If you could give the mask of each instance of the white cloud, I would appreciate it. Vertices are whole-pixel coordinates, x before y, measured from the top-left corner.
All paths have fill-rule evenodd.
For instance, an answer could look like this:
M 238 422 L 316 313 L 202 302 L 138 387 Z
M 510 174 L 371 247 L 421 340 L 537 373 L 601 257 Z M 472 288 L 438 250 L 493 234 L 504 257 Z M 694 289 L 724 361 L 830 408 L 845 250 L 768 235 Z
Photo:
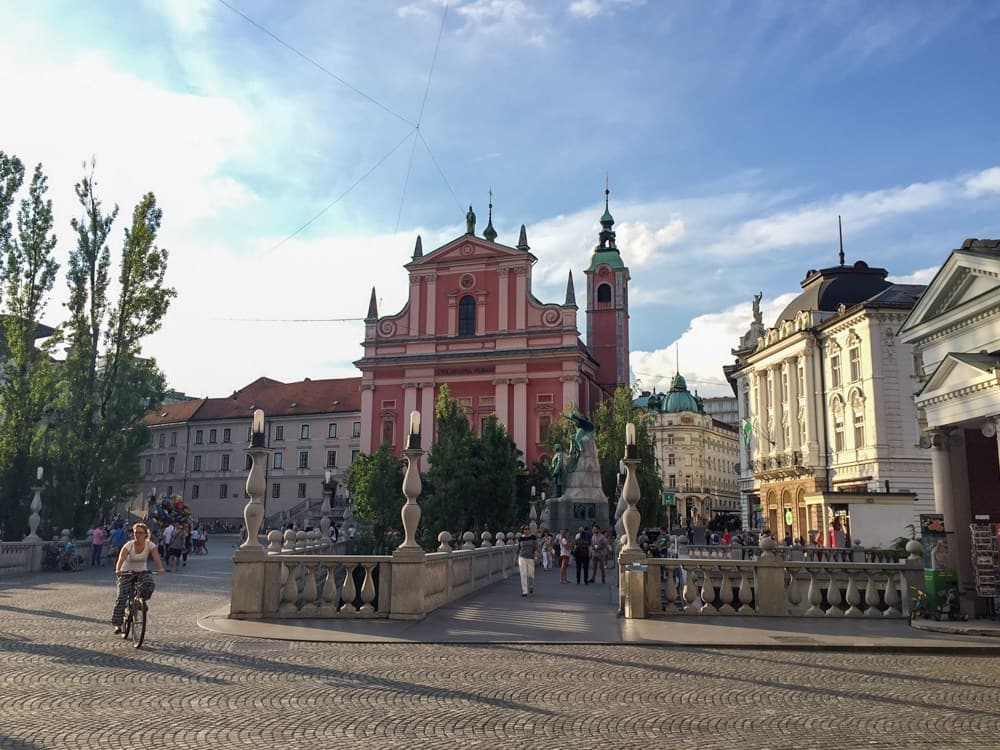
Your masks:
M 916 270 L 906 275 L 889 275 L 888 280 L 894 283 L 901 284 L 911 284 L 928 285 L 935 275 L 940 269 L 940 265 L 926 268 Z
M 599 0 L 573 0 L 568 7 L 568 11 L 570 15 L 581 18 L 589 19 L 601 14 L 604 9 Z
M 976 198 L 995 193 L 1000 193 L 1000 167 L 993 167 L 972 175 L 965 180 L 965 187 L 967 195 L 971 198 Z
M 642 266 L 649 262 L 660 249 L 677 243 L 684 236 L 685 228 L 683 219 L 675 216 L 666 224 L 657 229 L 650 229 L 648 222 L 623 222 L 618 226 L 617 237 L 620 246 L 628 249 L 629 261 L 630 265 Z
M 894 187 L 863 193 L 849 193 L 820 202 L 815 202 L 745 221 L 722 230 L 720 238 L 707 249 L 710 253 L 720 256 L 767 252 L 775 249 L 814 244 L 826 237 L 836 241 L 836 216 L 844 216 L 845 237 L 889 220 L 947 206 L 968 197 L 979 197 L 1000 188 L 1000 168 L 993 167 L 972 175 Z
M 590 19 L 604 14 L 613 12 L 614 6 L 633 6 L 642 4 L 643 0 L 572 0 L 567 8 L 569 15 L 577 18 Z
M 735 361 L 730 351 L 737 346 L 741 337 L 748 331 L 752 318 L 751 300 L 730 307 L 720 312 L 700 315 L 692 319 L 688 327 L 679 338 L 660 349 L 649 351 L 634 350 L 630 355 L 630 363 L 633 375 L 645 391 L 655 389 L 662 392 L 669 390 L 671 379 L 678 369 L 687 381 L 689 390 L 697 390 L 701 396 L 732 395 L 732 390 L 724 378 L 722 367 Z M 775 318 L 799 292 L 789 292 L 763 302 L 761 310 L 766 325 Z
M 144 6 L 151 10 L 160 14 L 172 25 L 184 33 L 194 33 L 202 31 L 207 27 L 209 19 L 218 4 L 215 0 L 145 0 Z

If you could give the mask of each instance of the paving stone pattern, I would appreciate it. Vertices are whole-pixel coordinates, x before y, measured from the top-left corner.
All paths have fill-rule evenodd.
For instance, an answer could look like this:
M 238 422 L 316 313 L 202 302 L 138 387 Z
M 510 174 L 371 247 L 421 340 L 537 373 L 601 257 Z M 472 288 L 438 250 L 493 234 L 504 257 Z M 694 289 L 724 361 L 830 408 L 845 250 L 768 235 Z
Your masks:
M 108 568 L 71 573 L 49 573 L 0 581 L 0 750 L 120 748 L 170 748 L 178 750 L 272 747 L 289 750 L 343 746 L 370 748 L 665 748 L 763 747 L 776 748 L 1000 748 L 1000 656 L 895 654 L 577 645 L 320 644 L 230 638 L 198 629 L 196 618 L 226 605 L 229 579 L 228 544 L 218 544 L 212 556 L 193 558 L 182 573 L 158 576 L 146 646 L 137 651 L 112 633 L 109 618 L 114 596 L 113 578 Z

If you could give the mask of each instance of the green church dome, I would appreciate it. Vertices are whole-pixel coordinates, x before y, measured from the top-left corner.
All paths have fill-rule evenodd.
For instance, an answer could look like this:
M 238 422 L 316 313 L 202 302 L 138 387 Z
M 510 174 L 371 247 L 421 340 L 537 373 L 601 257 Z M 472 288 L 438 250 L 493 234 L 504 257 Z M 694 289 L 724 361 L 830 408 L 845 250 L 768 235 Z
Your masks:
M 662 401 L 661 411 L 665 413 L 673 413 L 688 412 L 699 413 L 703 410 L 699 398 L 688 391 L 684 377 L 678 373 L 673 378 L 670 390 L 665 396 Z

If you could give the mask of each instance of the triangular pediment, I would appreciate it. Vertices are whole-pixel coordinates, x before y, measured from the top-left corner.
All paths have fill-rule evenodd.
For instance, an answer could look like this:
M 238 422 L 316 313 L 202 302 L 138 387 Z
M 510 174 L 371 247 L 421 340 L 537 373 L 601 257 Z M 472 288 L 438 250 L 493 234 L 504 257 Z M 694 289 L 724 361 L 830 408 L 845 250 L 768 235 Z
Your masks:
M 1000 366 L 1000 357 L 995 355 L 979 354 L 949 353 L 940 363 L 918 394 L 922 398 L 927 398 L 933 395 L 953 393 L 970 387 L 997 380 L 997 370 Z
M 482 261 L 492 259 L 529 259 L 533 262 L 535 258 L 531 253 L 471 235 L 462 235 L 407 264 L 406 268 L 423 267 L 444 263 L 452 263 L 458 261 Z
M 950 326 L 954 317 L 967 315 L 971 308 L 996 296 L 1000 297 L 1000 254 L 964 248 L 952 252 L 901 326 L 899 333 L 905 341 L 929 333 L 937 328 Z

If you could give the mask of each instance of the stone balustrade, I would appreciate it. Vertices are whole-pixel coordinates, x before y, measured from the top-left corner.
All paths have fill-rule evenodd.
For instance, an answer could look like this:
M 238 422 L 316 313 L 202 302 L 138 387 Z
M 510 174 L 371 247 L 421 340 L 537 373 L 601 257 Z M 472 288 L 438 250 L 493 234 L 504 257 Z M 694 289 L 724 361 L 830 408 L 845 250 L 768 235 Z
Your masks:
M 845 562 L 891 563 L 898 561 L 898 553 L 894 550 L 867 548 L 861 546 L 845 547 L 793 546 L 778 546 L 773 553 L 786 561 Z M 761 548 L 757 546 L 733 544 L 729 545 L 690 545 L 680 544 L 675 546 L 670 556 L 685 558 L 702 559 L 756 560 L 761 556 Z
M 453 550 L 451 535 L 445 532 L 439 535 L 439 551 L 400 558 L 394 555 L 351 555 L 332 553 L 329 539 L 289 530 L 268 532 L 266 556 L 250 559 L 234 558 L 233 592 L 230 616 L 239 619 L 274 618 L 324 618 L 333 619 L 394 618 L 419 619 L 438 608 L 492 583 L 505 579 L 517 571 L 512 535 L 498 533 L 495 544 L 492 535 L 483 535 L 481 548 L 472 547 L 473 534 L 462 534 L 463 545 Z M 405 588 L 405 596 L 393 595 L 394 583 Z M 394 612 L 393 601 L 400 603 L 404 598 L 406 603 Z M 338 542 L 332 547 L 342 547 L 345 542 Z
M 32 542 L 0 542 L 0 578 L 31 572 L 35 569 L 34 559 L 36 555 L 36 550 L 41 550 Z
M 632 619 L 653 616 L 699 615 L 823 616 L 828 617 L 903 617 L 908 615 L 910 600 L 914 589 L 923 587 L 922 546 L 914 540 L 907 544 L 907 560 L 890 563 L 870 562 L 788 560 L 779 555 L 777 546 L 772 541 L 763 545 L 757 558 L 746 560 L 718 557 L 649 558 L 630 565 L 619 564 L 623 585 L 623 613 Z

